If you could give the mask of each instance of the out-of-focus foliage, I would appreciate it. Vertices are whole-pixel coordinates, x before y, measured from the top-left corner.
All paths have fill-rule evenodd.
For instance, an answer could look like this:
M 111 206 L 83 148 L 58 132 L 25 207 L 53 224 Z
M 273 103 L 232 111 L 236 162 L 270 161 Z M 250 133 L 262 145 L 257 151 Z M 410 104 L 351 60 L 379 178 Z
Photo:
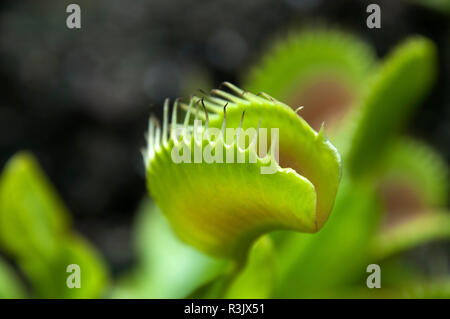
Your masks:
M 140 259 L 136 268 L 129 274 L 121 278 L 114 287 L 110 297 L 115 298 L 181 298 L 189 296 L 198 298 L 203 297 L 218 298 L 216 297 L 237 298 L 253 297 L 264 298 L 270 297 L 275 287 L 276 273 L 277 269 L 273 245 L 268 237 L 264 237 L 257 241 L 251 249 L 247 263 L 238 273 L 237 277 L 233 277 L 237 270 L 232 262 L 210 257 L 183 243 L 175 234 L 157 206 L 148 199 L 143 201 L 137 215 L 135 239 L 136 251 Z
M 450 2 L 447 0 L 410 0 L 410 1 L 433 9 L 443 13 L 448 14 L 450 15 Z
M 391 286 L 384 287 L 381 292 L 369 292 L 359 288 L 365 286 L 365 267 L 371 263 L 379 263 L 387 257 L 428 241 L 449 238 L 448 212 L 436 213 L 445 208 L 447 197 L 447 169 L 439 157 L 424 146 L 397 138 L 417 105 L 429 90 L 435 75 L 436 55 L 434 45 L 427 39 L 416 37 L 404 42 L 382 62 L 374 76 L 367 74 L 361 92 L 361 99 L 352 105 L 351 115 L 333 130 L 331 140 L 335 139 L 344 159 L 343 181 L 329 222 L 322 231 L 313 236 L 280 233 L 275 236 L 279 256 L 281 278 L 276 296 L 293 297 L 402 297 L 424 280 L 416 271 L 406 272 L 399 276 L 399 266 L 383 267 L 383 278 L 404 278 Z M 422 219 L 412 220 L 404 224 L 398 224 L 386 231 L 383 224 L 386 217 L 392 218 L 392 208 L 381 189 L 392 180 L 397 181 L 403 179 L 406 188 L 414 190 L 413 196 L 399 199 L 404 206 L 399 209 L 411 209 L 416 199 L 423 200 L 430 211 Z M 285 49 L 282 61 L 290 61 L 290 67 L 300 73 L 309 69 L 295 59 L 298 53 Z M 284 92 L 280 88 L 285 82 L 281 75 L 270 77 L 278 92 Z M 285 90 L 297 84 L 299 92 L 306 85 L 302 82 L 286 85 Z M 314 62 L 326 69 L 329 59 Z M 401 198 L 400 189 L 393 189 L 390 195 Z M 319 114 L 325 120 L 329 115 L 323 108 Z M 305 109 L 317 107 L 314 103 L 304 104 Z M 446 289 L 438 289 L 441 297 L 446 295 Z M 363 59 L 353 59 L 353 63 L 360 64 Z M 277 98 L 288 98 L 290 94 L 285 93 Z M 325 90 L 319 93 L 324 95 L 333 94 Z M 423 297 L 432 290 L 424 290 Z M 264 70 L 264 65 L 255 69 Z M 348 65 L 341 61 L 342 67 Z M 322 44 L 317 44 L 317 51 Z
M 373 254 L 375 259 L 381 260 L 396 254 L 398 254 L 426 242 L 433 240 L 446 239 L 450 239 L 450 215 L 447 210 L 442 212 L 427 212 L 419 217 L 415 217 L 404 222 L 400 225 L 390 229 L 382 233 L 375 238 L 373 245 Z
M 46 257 L 53 255 L 58 248 L 59 243 L 57 239 L 64 235 L 69 226 L 69 216 L 67 211 L 53 188 L 48 182 L 30 154 L 23 153 L 17 155 L 8 162 L 1 177 L 0 183 L 0 234 L 1 246 L 9 253 L 18 258 L 24 258 L 33 254 Z
M 275 289 L 278 278 L 278 265 L 274 248 L 271 239 L 267 236 L 263 236 L 255 242 L 249 254 L 247 263 L 243 269 L 233 280 L 223 296 L 226 298 L 240 299 L 253 298 L 258 298 L 262 299 L 271 297 Z
M 325 122 L 329 136 L 333 136 L 342 123 L 355 116 L 356 107 L 364 95 L 369 77 L 376 67 L 375 55 L 371 47 L 350 34 L 333 30 L 316 28 L 291 35 L 283 41 L 278 41 L 257 66 L 252 68 L 244 80 L 246 89 L 257 91 L 264 91 L 284 101 L 293 108 L 305 106 L 299 113 L 313 128 L 318 129 L 323 122 Z
M 41 298 L 91 298 L 100 297 L 105 287 L 107 280 L 107 272 L 103 262 L 97 252 L 83 239 L 71 230 L 69 214 L 63 203 L 33 157 L 27 153 L 18 153 L 6 164 L 0 179 L 0 248 L 13 258 L 32 285 L 33 296 Z M 67 266 L 73 264 L 79 265 L 81 270 L 81 288 L 68 288 L 66 281 L 70 273 L 66 272 Z
M 431 148 L 427 145 L 418 141 L 403 137 L 390 142 L 384 155 L 381 159 L 378 171 L 383 181 L 401 181 L 406 184 L 415 191 L 415 196 L 422 201 L 417 205 L 416 209 L 438 208 L 442 208 L 447 205 L 449 190 L 449 172 L 446 164 L 440 156 Z
M 233 261 L 228 269 L 208 283 L 187 296 L 191 298 L 228 298 L 235 299 L 256 298 L 263 299 L 272 297 L 275 291 L 278 278 L 278 264 L 273 244 L 269 236 L 265 235 L 255 241 L 248 253 L 248 257 L 245 263 L 237 263 Z
M 378 190 L 384 210 L 382 229 L 373 240 L 373 255 L 378 259 L 384 259 L 400 253 L 426 242 L 433 240 L 450 239 L 450 215 L 446 209 L 449 188 L 448 175 L 448 170 L 445 163 L 431 148 L 426 145 L 410 139 L 401 138 L 391 142 L 377 170 L 378 184 Z
M 263 262 L 251 272 L 255 259 L 240 273 L 254 274 L 248 280 L 234 279 L 238 289 L 230 285 L 230 275 L 239 278 L 239 273 L 228 272 L 196 290 L 189 296 L 202 297 L 226 297 L 237 291 L 236 297 L 277 297 L 294 298 L 299 297 L 406 298 L 447 297 L 449 293 L 445 278 L 429 279 L 407 265 L 400 255 L 418 245 L 450 237 L 449 213 L 445 211 L 447 196 L 447 168 L 440 158 L 426 146 L 399 137 L 404 126 L 432 85 L 435 74 L 436 55 L 434 46 L 429 40 L 419 37 L 408 39 L 378 64 L 373 57 L 372 50 L 354 38 L 341 33 L 308 31 L 277 45 L 277 49 L 269 54 L 247 80 L 247 87 L 257 91 L 265 90 L 282 100 L 294 97 L 305 101 L 305 109 L 316 108 L 318 117 L 332 121 L 332 140 L 336 138 L 344 151 L 344 177 L 330 219 L 319 233 L 312 235 L 281 231 L 273 234 L 275 259 L 269 252 L 265 258 L 275 261 L 274 267 L 262 272 L 259 278 L 256 270 L 270 261 Z M 334 119 L 322 104 L 304 94 L 318 79 L 325 83 L 338 79 L 357 97 L 343 107 L 346 114 L 340 118 L 341 122 L 333 123 Z M 372 263 L 382 264 L 383 289 L 378 290 L 366 289 L 366 266 Z M 270 278 L 277 278 L 269 294 L 259 294 L 263 289 L 251 288 L 253 282 L 271 282 Z M 390 220 L 399 212 L 408 211 L 410 216 L 391 225 Z M 223 95 L 232 101 L 248 94 L 232 86 L 237 96 Z M 238 127 L 241 111 L 226 122 L 233 127 Z M 274 113 L 265 124 L 269 127 L 276 127 L 277 118 Z M 334 91 L 321 88 L 315 95 L 334 95 Z M 394 205 L 387 194 L 401 199 L 401 205 Z M 251 119 L 243 128 L 255 125 L 257 119 Z M 404 196 L 403 187 L 414 196 Z M 415 200 L 421 201 L 425 204 L 417 208 Z M 286 136 L 280 133 L 280 144 Z M 217 128 L 223 121 L 219 118 Z
M 134 237 L 136 252 L 139 258 L 137 266 L 133 271 L 122 278 L 117 284 L 112 293 L 112 297 L 119 298 L 182 298 L 219 275 L 226 267 L 226 263 L 203 254 L 182 242 L 174 233 L 166 219 L 155 204 L 148 199 L 143 201 L 137 213 Z
M 13 270 L 4 260 L 0 258 L 0 299 L 24 298 L 26 295 L 25 290 L 22 284 L 17 277 Z
M 405 41 L 387 57 L 372 83 L 368 94 L 362 103 L 362 113 L 361 118 L 358 122 L 354 136 L 351 141 L 350 149 L 347 160 L 349 172 L 354 175 L 362 174 L 373 166 L 382 156 L 387 145 L 395 135 L 399 133 L 429 90 L 434 79 L 436 70 L 436 54 L 434 45 L 430 40 L 417 37 Z

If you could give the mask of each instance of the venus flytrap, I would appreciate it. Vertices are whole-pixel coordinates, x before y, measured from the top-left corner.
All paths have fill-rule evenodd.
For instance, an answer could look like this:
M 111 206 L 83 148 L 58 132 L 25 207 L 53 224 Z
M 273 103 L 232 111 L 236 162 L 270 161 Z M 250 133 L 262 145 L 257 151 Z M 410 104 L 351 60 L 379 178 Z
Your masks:
M 416 164 L 402 161 L 403 156 L 390 156 L 388 141 L 395 139 L 414 106 L 412 95 L 423 96 L 431 83 L 434 62 L 433 45 L 426 39 L 416 38 L 405 43 L 385 60 L 375 75 L 371 76 L 375 62 L 371 57 L 370 50 L 359 49 L 358 41 L 339 41 L 347 37 L 334 37 L 332 41 L 317 41 L 313 36 L 303 38 L 293 46 L 280 50 L 281 54 L 266 59 L 268 67 L 257 68 L 260 76 L 254 76 L 255 81 L 247 84 L 246 88 L 263 89 L 285 100 L 289 100 L 289 90 L 296 87 L 301 91 L 321 76 L 342 74 L 338 76 L 357 97 L 353 101 L 343 122 L 333 124 L 332 136 L 347 159 L 349 151 L 364 156 L 368 155 L 351 143 L 358 134 L 381 139 L 373 143 L 371 164 L 366 166 L 366 159 L 352 161 L 352 165 L 364 167 L 358 174 L 346 174 L 339 192 L 331 218 L 324 229 L 314 235 L 281 232 L 274 234 L 276 259 L 278 267 L 275 291 L 270 292 L 272 297 L 312 297 L 379 296 L 392 297 L 401 296 L 410 289 L 403 281 L 382 288 L 380 292 L 368 294 L 359 285 L 368 263 L 379 262 L 382 266 L 384 279 L 398 271 L 386 265 L 384 258 L 411 248 L 419 243 L 448 237 L 447 215 L 438 213 L 439 205 L 424 223 L 429 226 L 418 229 L 420 222 L 406 224 L 389 232 L 380 232 L 379 223 L 384 209 L 378 187 L 385 177 L 402 171 L 419 178 L 413 183 L 431 204 L 441 202 L 442 187 L 436 187 L 438 179 L 429 178 L 430 165 L 418 160 Z M 228 83 L 224 83 L 231 92 L 213 90 L 211 95 L 202 92 L 187 103 L 179 102 L 179 106 L 204 121 L 208 118 L 208 125 L 220 130 L 224 124 L 223 108 L 226 104 L 226 127 L 236 129 L 277 127 L 263 122 L 265 118 L 251 112 L 247 103 L 255 96 Z M 294 126 L 294 130 L 282 130 L 283 126 L 278 126 L 280 130 L 279 149 L 279 167 L 291 167 L 311 181 L 315 178 L 302 170 L 309 162 L 302 160 L 309 152 L 301 153 L 295 146 L 296 140 L 288 134 L 292 131 L 297 132 L 298 127 Z M 263 108 L 267 101 L 278 104 L 274 98 L 260 93 L 264 102 L 255 101 L 272 122 L 291 123 L 284 112 L 273 112 L 276 108 Z M 411 79 L 404 73 L 412 62 L 421 66 L 406 73 L 423 71 L 423 77 Z M 221 280 L 217 280 L 209 286 L 213 291 L 212 296 L 226 296 L 227 289 L 217 292 Z M 385 131 L 380 134 L 369 121 L 367 113 L 373 114 L 376 121 Z M 335 50 L 337 59 L 332 59 L 326 54 L 310 54 L 314 52 L 326 51 L 324 43 L 328 43 L 329 52 Z M 404 94 L 404 77 L 408 83 L 416 88 L 411 94 Z M 323 118 L 334 122 L 334 116 L 328 117 L 327 109 L 322 109 Z M 306 105 L 300 114 L 313 105 L 299 100 L 295 104 Z M 227 192 L 226 188 L 219 182 L 220 194 Z M 309 145 L 307 139 L 298 141 L 298 145 Z M 322 188 L 320 181 L 313 184 L 318 191 Z M 304 80 L 295 82 L 295 73 Z M 445 169 L 440 166 L 435 169 L 441 174 Z M 420 282 L 414 275 L 405 276 Z M 196 297 L 209 296 L 197 293 Z M 242 144 L 248 146 L 252 139 Z M 319 172 L 327 170 L 318 169 L 311 171 Z M 383 81 L 383 74 L 389 74 Z M 391 111 L 393 116 L 386 119 Z M 300 54 L 304 59 L 296 59 Z M 323 34 L 323 40 L 329 35 Z M 232 199 L 237 195 L 232 192 Z M 417 152 L 418 155 L 428 152 Z M 353 167 L 345 166 L 352 171 Z M 189 119 L 186 123 L 193 124 Z M 431 281 L 427 286 L 434 285 Z
M 288 106 L 267 95 L 260 96 L 243 91 L 231 84 L 223 83 L 231 91 L 213 90 L 211 95 L 193 96 L 187 105 L 177 100 L 174 104 L 170 134 L 168 127 L 168 102 L 165 106 L 162 132 L 156 120 L 150 119 L 147 149 L 144 154 L 149 192 L 182 240 L 209 254 L 219 257 L 244 260 L 249 248 L 255 239 L 267 232 L 278 229 L 284 229 L 312 233 L 317 232 L 325 223 L 333 206 L 341 173 L 339 154 L 325 136 L 323 128 L 317 133 L 307 123 Z M 239 133 L 249 128 L 279 129 L 279 161 L 273 156 L 276 145 L 272 133 L 270 137 L 270 151 L 266 154 L 256 154 L 256 144 L 261 144 L 261 135 L 255 134 L 249 142 L 239 143 Z M 195 139 L 189 117 L 196 105 L 195 118 L 204 120 L 204 127 L 199 131 L 206 132 L 206 128 L 220 128 L 222 134 L 212 140 L 202 137 L 200 142 Z M 196 148 L 203 149 L 209 145 L 220 153 L 219 161 L 195 163 Z M 190 149 L 191 161 L 175 163 L 172 156 L 175 147 L 177 151 Z M 176 134 L 178 105 L 187 110 L 181 136 Z M 227 127 L 237 129 L 231 142 L 223 136 Z M 238 162 L 239 155 L 247 159 L 256 157 L 256 162 Z M 275 169 L 273 174 L 260 174 L 264 168 Z M 234 161 L 226 156 L 231 153 Z

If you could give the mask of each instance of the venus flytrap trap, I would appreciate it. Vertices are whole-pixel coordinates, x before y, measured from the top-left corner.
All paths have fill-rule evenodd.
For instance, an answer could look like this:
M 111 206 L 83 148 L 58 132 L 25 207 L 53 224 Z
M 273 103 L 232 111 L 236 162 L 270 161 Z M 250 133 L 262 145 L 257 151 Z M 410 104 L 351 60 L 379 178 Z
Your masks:
M 374 258 L 381 260 L 397 255 L 422 243 L 450 238 L 450 214 L 446 210 L 448 189 L 448 169 L 444 161 L 428 146 L 413 140 L 403 138 L 395 141 L 389 145 L 385 156 L 380 165 L 380 180 L 378 187 L 384 209 L 384 223 L 378 234 L 374 237 L 372 250 Z
M 245 92 L 231 84 L 223 83 L 231 91 L 213 90 L 211 95 L 193 96 L 186 106 L 175 100 L 170 133 L 168 127 L 168 102 L 165 106 L 162 132 L 155 120 L 150 119 L 147 150 L 144 154 L 149 192 L 182 240 L 213 256 L 244 261 L 249 248 L 256 238 L 269 231 L 283 229 L 312 233 L 317 232 L 327 220 L 333 205 L 339 182 L 341 171 L 339 154 L 325 136 L 323 128 L 317 133 L 305 121 L 288 106 L 267 95 L 260 96 Z M 222 134 L 211 140 L 201 134 L 201 141 L 194 140 L 193 127 L 189 123 L 189 117 L 196 104 L 196 119 L 203 119 L 205 123 L 200 132 L 208 132 L 205 128 L 220 128 Z M 271 151 L 265 154 L 256 154 L 256 145 L 262 145 L 261 128 L 279 129 L 279 161 L 274 157 L 275 143 L 274 134 L 270 136 Z M 209 146 L 214 149 L 213 153 L 218 161 L 195 163 L 196 148 L 203 149 Z M 178 104 L 187 109 L 181 136 L 176 135 Z M 181 149 L 190 149 L 191 161 L 175 163 L 172 157 L 174 148 L 176 153 Z M 257 132 L 249 142 L 239 143 L 239 133 L 253 127 Z M 237 129 L 231 140 L 224 137 L 226 127 Z M 275 169 L 273 174 L 260 174 L 264 168 Z M 246 159 L 255 158 L 254 163 L 248 161 L 240 162 L 236 159 L 240 157 Z M 234 160 L 226 157 L 231 153 Z
M 372 47 L 350 34 L 325 28 L 316 27 L 308 29 L 298 33 L 293 33 L 285 39 L 277 41 L 273 47 L 264 55 L 261 62 L 246 73 L 244 80 L 246 88 L 257 91 L 262 90 L 282 99 L 292 106 L 305 105 L 302 116 L 313 128 L 318 129 L 323 121 L 327 122 L 328 130 L 331 136 L 335 136 L 335 130 L 342 126 L 344 120 L 348 123 L 366 90 L 366 84 L 371 74 L 376 68 L 376 60 Z
M 245 264 L 236 265 L 235 261 L 228 261 L 227 267 L 223 268 L 221 273 L 208 283 L 199 287 L 186 297 L 191 298 L 223 298 L 234 299 L 257 298 L 270 298 L 275 291 L 278 277 L 278 265 L 273 243 L 269 235 L 263 235 L 255 241 L 249 249 L 247 259 Z
M 271 174 L 275 173 L 277 169 L 276 164 L 278 161 L 278 128 L 273 128 L 271 136 L 272 146 L 269 154 L 267 154 L 267 141 L 261 138 L 257 144 L 258 136 L 259 135 L 266 137 L 267 133 L 266 128 L 248 128 L 244 131 L 242 127 L 245 111 L 242 115 L 240 124 L 237 129 L 226 127 L 226 105 L 223 110 L 224 114 L 224 120 L 221 129 L 213 127 L 209 127 L 209 119 L 207 113 L 202 114 L 206 119 L 204 128 L 202 125 L 202 121 L 198 119 L 198 108 L 195 117 L 193 128 L 188 126 L 191 111 L 192 99 L 191 104 L 187 107 L 187 112 L 183 126 L 176 129 L 170 133 L 175 142 L 174 146 L 171 151 L 171 157 L 173 162 L 177 164 L 182 163 L 225 163 L 256 163 L 258 159 L 264 164 L 261 168 L 261 174 Z M 149 140 L 154 141 L 157 132 L 153 135 L 156 120 L 151 119 L 149 126 Z M 259 158 L 256 145 L 259 144 L 259 154 L 266 154 L 265 156 Z M 245 137 L 248 136 L 250 142 L 248 146 L 245 145 Z M 203 99 L 196 103 L 202 103 L 206 113 L 206 108 Z M 150 148 L 147 155 L 152 155 L 155 151 Z M 172 123 L 172 127 L 176 127 L 176 123 Z M 167 134 L 163 128 L 163 134 Z M 176 114 L 176 107 L 173 113 Z M 165 108 L 167 111 L 167 103 Z
M 442 210 L 447 206 L 449 186 L 448 181 L 448 169 L 444 160 L 428 146 L 418 141 L 406 138 L 399 138 L 387 146 L 386 154 L 379 165 L 379 170 L 380 180 L 378 186 L 387 214 L 385 224 L 386 228 L 393 227 L 397 224 L 402 222 L 406 219 L 410 219 L 418 215 L 428 214 L 435 210 Z M 392 194 L 398 195 L 394 198 Z

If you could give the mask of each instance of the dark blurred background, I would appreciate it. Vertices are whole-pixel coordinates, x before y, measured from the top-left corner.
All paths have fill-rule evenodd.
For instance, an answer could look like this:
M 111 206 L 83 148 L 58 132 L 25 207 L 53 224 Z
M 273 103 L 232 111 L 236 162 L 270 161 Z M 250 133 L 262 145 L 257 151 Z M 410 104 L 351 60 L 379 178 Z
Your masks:
M 352 32 L 374 45 L 380 57 L 408 35 L 418 33 L 433 39 L 438 46 L 440 74 L 432 93 L 423 104 L 409 128 L 411 134 L 426 141 L 441 153 L 448 162 L 450 158 L 450 15 L 411 1 L 248 0 L 244 1 L 157 0 L 141 1 L 110 0 L 86 1 L 1 1 L 0 3 L 0 168 L 18 150 L 27 149 L 36 154 L 40 162 L 73 213 L 76 228 L 92 241 L 102 252 L 116 274 L 133 263 L 132 232 L 133 213 L 146 193 L 143 164 L 139 149 L 145 145 L 144 134 L 150 112 L 160 114 L 162 100 L 166 97 L 188 96 L 198 88 L 209 89 L 226 80 L 239 84 L 242 77 L 274 40 L 291 30 L 312 24 L 328 25 Z M 370 2 L 381 5 L 382 29 L 368 29 L 366 25 L 366 7 Z M 77 2 L 81 8 L 82 29 L 67 29 L 66 24 L 66 5 Z

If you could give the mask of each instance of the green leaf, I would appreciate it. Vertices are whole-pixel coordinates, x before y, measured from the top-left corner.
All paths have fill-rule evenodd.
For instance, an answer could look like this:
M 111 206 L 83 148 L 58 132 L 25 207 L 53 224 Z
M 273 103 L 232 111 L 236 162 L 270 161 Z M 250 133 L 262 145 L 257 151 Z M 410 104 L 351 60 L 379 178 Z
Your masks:
M 227 290 L 224 297 L 232 299 L 259 299 L 270 298 L 274 292 L 277 280 L 277 264 L 275 251 L 272 242 L 268 236 L 263 236 L 255 242 L 250 251 L 247 263 L 242 271 L 236 275 Z
M 183 126 L 184 136 L 177 136 L 176 110 L 168 137 L 168 101 L 165 106 L 165 113 L 162 133 L 155 120 L 151 119 L 149 129 L 149 146 L 144 155 L 147 171 L 147 182 L 150 194 L 166 216 L 177 234 L 184 241 L 211 255 L 235 259 L 244 259 L 253 241 L 266 232 L 277 229 L 286 229 L 311 233 L 316 232 L 324 225 L 332 209 L 340 178 L 340 156 L 325 136 L 323 129 L 317 133 L 289 107 L 269 96 L 261 97 L 243 91 L 228 83 L 224 83 L 233 93 L 217 90 L 212 91 L 215 96 L 193 97 L 187 106 L 176 101 L 175 108 L 179 105 L 188 110 Z M 237 138 L 236 132 L 230 138 L 220 134 L 213 140 L 206 138 L 205 127 L 218 128 L 238 128 L 240 122 L 242 129 L 253 128 L 255 133 L 247 142 Z M 279 165 L 276 159 L 276 140 L 270 140 L 271 151 L 266 154 L 257 153 L 257 146 L 266 141 L 261 135 L 256 134 L 260 120 L 260 128 L 268 128 L 271 136 L 272 128 L 279 128 Z M 196 151 L 213 148 L 218 161 L 194 163 Z M 197 126 L 196 134 L 190 134 L 196 129 L 189 124 L 189 115 L 197 104 L 197 118 L 206 120 L 204 125 Z M 175 163 L 172 154 L 180 154 L 180 149 L 188 154 L 186 162 Z M 227 157 L 227 150 L 233 150 L 233 164 Z M 198 111 L 200 103 L 205 107 L 205 111 Z M 245 159 L 243 164 L 236 161 L 241 157 Z M 226 105 L 226 119 L 222 110 Z M 264 174 L 264 169 L 274 174 Z M 250 163 L 250 157 L 256 161 Z
M 48 182 L 35 159 L 28 153 L 19 153 L 9 160 L 5 167 L 0 179 L 0 245 L 8 252 L 18 258 L 25 258 L 31 256 L 50 256 L 54 254 L 59 244 L 57 239 L 68 231 L 70 218 L 66 208 L 50 183 Z
M 11 267 L 0 257 L 0 299 L 12 299 L 25 298 L 26 296 L 25 289 L 21 283 Z
M 450 278 L 446 278 L 441 278 L 429 281 L 420 280 L 400 285 L 397 287 L 389 287 L 378 289 L 356 289 L 352 292 L 348 290 L 348 294 L 352 299 L 356 294 L 360 298 L 387 299 L 385 298 L 396 299 L 450 299 Z
M 436 74 L 436 50 L 434 45 L 430 40 L 420 37 L 415 37 L 408 40 L 393 51 L 385 60 L 383 65 L 373 81 L 371 89 L 365 99 L 361 116 L 356 128 L 347 160 L 347 166 L 353 176 L 358 176 L 372 170 L 384 153 L 389 142 L 402 128 L 431 87 Z
M 9 160 L 2 174 L 0 181 L 0 244 L 15 261 L 32 285 L 34 296 L 41 298 L 95 298 L 101 296 L 106 284 L 108 275 L 106 268 L 101 258 L 91 246 L 79 236 L 74 234 L 70 228 L 68 211 L 32 155 L 28 153 L 19 153 Z M 81 288 L 68 288 L 66 281 L 70 274 L 65 271 L 70 264 L 78 264 L 81 269 Z
M 26 259 L 20 262 L 21 269 L 29 279 L 32 285 L 35 296 L 42 298 L 55 298 L 59 299 L 76 298 L 98 298 L 102 296 L 108 281 L 108 275 L 106 271 L 106 266 L 96 251 L 85 240 L 78 236 L 71 236 L 66 238 L 60 238 L 61 244 L 56 254 L 50 258 L 34 258 Z M 72 273 L 67 271 L 67 267 L 72 264 L 80 266 L 80 276 L 81 288 L 69 288 L 67 284 L 67 279 Z
M 138 211 L 136 223 L 136 251 L 139 259 L 137 268 L 119 280 L 110 297 L 115 298 L 182 298 L 186 297 L 201 298 L 267 298 L 273 293 L 276 277 L 276 261 L 272 243 L 269 238 L 264 236 L 255 242 L 250 251 L 247 263 L 238 269 L 233 268 L 233 264 L 228 261 L 224 261 L 210 257 L 183 243 L 174 233 L 166 219 L 154 203 L 147 199 L 142 204 Z

